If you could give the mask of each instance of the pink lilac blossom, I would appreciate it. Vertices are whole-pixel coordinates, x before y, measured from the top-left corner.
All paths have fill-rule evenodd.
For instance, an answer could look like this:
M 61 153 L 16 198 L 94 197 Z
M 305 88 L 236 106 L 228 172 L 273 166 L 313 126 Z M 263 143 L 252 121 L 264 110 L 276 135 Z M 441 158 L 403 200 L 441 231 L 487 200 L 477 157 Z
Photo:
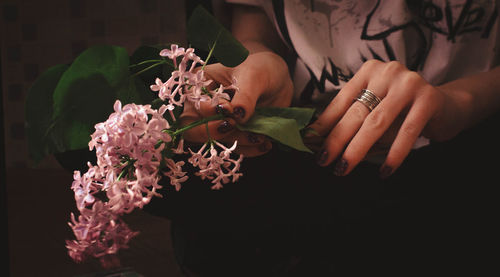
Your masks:
M 156 169 L 158 164 L 161 159 L 161 152 L 162 148 L 157 146 L 158 141 L 162 141 L 167 142 L 172 141 L 170 135 L 162 130 L 170 128 L 168 121 L 162 117 L 167 108 L 164 104 L 158 111 L 153 109 L 148 105 L 127 104 L 122 108 L 121 102 L 117 100 L 114 105 L 114 111 L 105 122 L 99 123 L 94 126 L 96 130 L 91 136 L 91 140 L 89 143 L 89 150 L 96 149 L 97 162 L 98 166 L 102 167 L 107 166 L 112 167 L 122 162 L 122 157 L 126 156 L 133 160 L 136 160 L 136 166 L 147 168 L 153 173 Z
M 173 60 L 174 66 L 176 69 L 177 67 L 177 58 L 184 55 L 185 53 L 185 49 L 181 47 L 178 47 L 178 45 L 172 43 L 170 51 L 169 49 L 164 49 L 160 51 L 159 55 L 163 57 L 167 57 Z
M 72 215 L 72 222 L 71 226 L 77 239 L 66 243 L 71 257 L 78 261 L 87 256 L 98 257 L 105 254 L 115 253 L 119 248 L 125 247 L 127 242 L 134 234 L 119 218 L 120 214 L 128 213 L 149 203 L 153 196 L 162 196 L 156 191 L 162 187 L 158 184 L 160 179 L 159 170 L 160 163 L 163 158 L 161 152 L 167 143 L 171 141 L 171 137 L 165 130 L 170 128 L 168 121 L 162 117 L 169 108 L 164 105 L 158 110 L 153 109 L 148 105 L 143 105 L 128 104 L 123 107 L 120 101 L 116 101 L 114 105 L 114 111 L 105 122 L 100 123 L 95 126 L 96 130 L 92 135 L 89 144 L 90 150 L 96 149 L 97 165 L 88 164 L 89 170 L 83 175 L 78 171 L 74 171 L 74 180 L 72 186 L 75 196 L 77 207 L 81 214 L 77 220 Z M 181 178 L 181 164 L 177 164 L 172 175 L 177 177 L 175 184 L 179 185 L 186 178 Z M 95 194 L 104 191 L 108 201 L 104 202 L 96 199 Z
M 169 171 L 164 173 L 165 176 L 169 177 L 171 185 L 175 187 L 177 192 L 181 189 L 181 183 L 185 182 L 188 178 L 188 176 L 186 176 L 186 172 L 182 171 L 182 166 L 184 166 L 185 162 L 183 161 L 176 162 L 172 159 L 166 158 L 165 160 L 166 166 L 171 170 Z
M 206 143 L 196 152 L 194 152 L 190 149 L 188 149 L 192 155 L 188 160 L 192 165 L 201 169 L 194 174 L 204 179 L 209 179 L 214 184 L 211 188 L 217 190 L 223 188 L 223 184 L 230 182 L 235 182 L 243 175 L 239 172 L 240 164 L 244 156 L 240 154 L 237 160 L 231 158 L 230 156 L 237 146 L 237 142 L 234 143 L 232 147 L 228 148 L 222 144 L 214 140 L 212 143 Z M 215 146 L 217 146 L 223 150 L 218 152 Z M 209 149 L 205 148 L 209 145 Z
M 68 225 L 73 229 L 76 239 L 72 241 L 66 241 L 66 247 L 71 258 L 77 262 L 81 262 L 89 256 L 99 258 L 111 254 L 115 254 L 119 249 L 128 247 L 127 245 L 130 239 L 139 233 L 131 231 L 129 227 L 119 219 L 115 213 L 111 212 L 105 204 L 101 201 L 96 201 L 91 209 L 84 209 L 80 211 L 80 215 L 77 220 L 72 212 L 71 217 L 71 221 Z
M 214 104 L 222 98 L 229 100 L 229 95 L 224 91 L 228 89 L 237 90 L 235 79 L 229 87 L 221 85 L 212 91 L 207 88 L 212 82 L 205 77 L 203 70 L 196 71 L 195 66 L 206 64 L 194 52 L 192 48 L 185 49 L 173 44 L 170 49 L 165 49 L 160 52 L 161 56 L 172 59 L 176 69 L 165 83 L 158 77 L 150 89 L 159 92 L 159 97 L 168 103 L 157 110 L 148 105 L 128 104 L 122 107 L 121 101 L 116 101 L 113 107 L 114 111 L 105 122 L 97 123 L 88 148 L 96 151 L 97 165 L 88 164 L 88 171 L 83 174 L 75 170 L 71 187 L 74 192 L 76 204 L 80 214 L 77 219 L 72 213 L 70 225 L 77 239 L 65 242 L 69 255 L 79 263 L 89 256 L 104 259 L 109 255 L 116 254 L 120 248 L 127 248 L 128 241 L 139 233 L 133 231 L 120 219 L 121 215 L 126 214 L 149 203 L 154 196 L 162 197 L 157 191 L 163 187 L 159 183 L 162 175 L 168 177 L 172 186 L 178 191 L 188 178 L 187 173 L 183 171 L 184 161 L 175 161 L 168 155 L 164 156 L 165 147 L 170 147 L 167 152 L 175 154 L 186 154 L 183 137 L 177 135 L 173 138 L 170 134 L 174 134 L 169 123 L 164 117 L 166 110 L 175 122 L 174 107 L 184 105 L 185 101 L 191 102 L 198 110 L 201 102 L 210 101 Z M 187 160 L 200 171 L 194 174 L 212 181 L 212 189 L 220 189 L 228 182 L 236 182 L 242 175 L 239 170 L 243 155 L 236 159 L 230 158 L 236 147 L 236 142 L 229 148 L 216 141 L 210 140 L 196 153 L 188 149 L 193 156 Z
M 175 45 L 171 45 L 171 49 L 164 49 L 160 52 L 160 56 L 166 57 L 172 59 L 176 70 L 173 71 L 171 77 L 165 82 L 158 78 L 155 80 L 155 84 L 151 85 L 150 90 L 158 92 L 158 96 L 163 100 L 168 102 L 168 108 L 172 109 L 176 106 L 182 106 L 185 101 L 190 101 L 198 110 L 200 107 L 200 103 L 205 102 L 212 101 L 212 103 L 218 103 L 219 99 L 222 98 L 229 100 L 230 98 L 228 94 L 223 92 L 227 89 L 235 89 L 234 83 L 228 86 L 221 86 L 214 90 L 207 89 L 213 81 L 207 79 L 203 70 L 195 70 L 197 65 L 203 65 L 206 63 L 196 55 L 193 48 L 189 48 L 185 50 Z M 177 64 L 177 58 L 182 57 L 178 67 Z M 190 65 L 187 64 L 191 61 Z

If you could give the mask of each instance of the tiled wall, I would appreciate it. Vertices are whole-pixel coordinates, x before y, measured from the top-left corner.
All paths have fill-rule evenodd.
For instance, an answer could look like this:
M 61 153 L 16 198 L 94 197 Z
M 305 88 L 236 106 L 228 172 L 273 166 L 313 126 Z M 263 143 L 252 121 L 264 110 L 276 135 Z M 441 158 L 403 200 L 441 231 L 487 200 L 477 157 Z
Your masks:
M 24 130 L 24 103 L 27 91 L 37 77 L 50 66 L 69 62 L 87 47 L 98 44 L 111 44 L 125 47 L 130 53 L 140 45 L 173 42 L 185 43 L 185 1 L 169 0 L 19 0 L 0 0 L 1 14 L 1 58 L 4 107 L 5 115 L 3 120 L 5 125 L 6 163 L 8 168 L 21 168 L 33 165 L 28 157 L 26 138 Z M 38 166 L 42 167 L 55 168 L 60 167 L 50 156 Z

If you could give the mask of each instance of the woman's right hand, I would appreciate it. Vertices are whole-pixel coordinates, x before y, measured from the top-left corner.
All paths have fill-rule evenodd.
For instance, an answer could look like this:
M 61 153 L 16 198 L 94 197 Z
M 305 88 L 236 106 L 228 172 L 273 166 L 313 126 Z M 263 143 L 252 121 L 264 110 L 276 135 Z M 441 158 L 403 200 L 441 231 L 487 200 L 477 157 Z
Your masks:
M 203 143 L 207 141 L 209 133 L 211 139 L 231 144 L 237 139 L 238 145 L 236 152 L 249 156 L 257 156 L 268 152 L 272 147 L 271 142 L 264 136 L 238 130 L 234 125 L 246 123 L 253 115 L 256 106 L 265 106 L 288 107 L 291 102 L 293 94 L 293 84 L 290 77 L 287 64 L 280 56 L 270 51 L 251 53 L 243 63 L 234 68 L 226 67 L 219 63 L 205 66 L 205 71 L 207 79 L 213 80 L 216 86 L 220 84 L 227 86 L 233 83 L 238 87 L 231 99 L 222 100 L 218 103 L 203 102 L 198 110 L 186 102 L 183 113 L 180 118 L 183 125 L 220 113 L 228 115 L 224 120 L 209 122 L 207 135 L 207 126 L 199 126 L 188 131 L 183 135 L 188 142 Z

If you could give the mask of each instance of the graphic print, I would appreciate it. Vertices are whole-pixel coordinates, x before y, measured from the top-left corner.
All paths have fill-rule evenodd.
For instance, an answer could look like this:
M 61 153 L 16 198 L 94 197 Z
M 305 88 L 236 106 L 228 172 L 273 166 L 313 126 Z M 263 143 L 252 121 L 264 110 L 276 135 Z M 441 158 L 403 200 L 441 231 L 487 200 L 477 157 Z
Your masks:
M 389 61 L 398 59 L 398 53 L 394 42 L 403 37 L 412 37 L 412 42 L 406 44 L 404 51 L 405 64 L 410 70 L 417 71 L 422 69 L 426 61 L 427 56 L 437 36 L 441 36 L 451 43 L 460 42 L 463 36 L 473 34 L 475 39 L 484 39 L 489 37 L 492 27 L 497 20 L 498 14 L 496 1 L 490 0 L 477 1 L 469 0 L 456 1 L 446 0 L 406 0 L 396 1 L 390 0 L 364 1 L 334 0 L 297 0 L 294 5 L 299 5 L 304 9 L 299 11 L 295 10 L 295 16 L 302 16 L 304 27 L 313 28 L 326 27 L 328 33 L 323 43 L 322 64 L 322 69 L 320 73 L 316 72 L 308 65 L 307 69 L 310 75 L 310 80 L 301 95 L 301 101 L 305 104 L 310 103 L 315 90 L 324 93 L 328 84 L 339 87 L 340 81 L 348 81 L 355 73 L 358 65 L 369 59 L 375 59 L 383 61 Z M 328 49 L 342 48 L 338 45 L 346 41 L 353 43 L 352 38 L 343 35 L 354 32 L 358 32 L 356 45 L 362 45 L 360 49 L 351 49 L 358 52 L 358 62 L 347 64 L 328 55 Z M 274 0 L 273 5 L 276 18 L 281 34 L 292 48 L 296 46 L 292 41 L 285 11 L 290 2 Z M 306 26 L 305 22 L 319 25 L 317 26 Z M 352 28 L 348 30 L 338 29 L 347 26 Z M 301 49 L 294 49 L 298 54 Z

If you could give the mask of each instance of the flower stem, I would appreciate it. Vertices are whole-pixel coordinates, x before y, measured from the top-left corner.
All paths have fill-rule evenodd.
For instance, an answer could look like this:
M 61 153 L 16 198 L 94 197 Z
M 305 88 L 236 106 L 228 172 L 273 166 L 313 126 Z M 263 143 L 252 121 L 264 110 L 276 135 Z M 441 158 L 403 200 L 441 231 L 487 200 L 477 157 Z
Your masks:
M 216 115 L 204 118 L 198 121 L 192 123 L 186 126 L 179 129 L 172 133 L 173 136 L 176 136 L 188 130 L 201 125 L 204 124 L 205 124 L 211 121 L 220 120 L 224 118 L 224 115 L 220 114 L 219 114 L 217 115 Z
M 159 65 L 164 64 L 167 62 L 165 61 L 161 61 L 159 62 L 154 64 L 148 67 L 133 74 L 132 77 L 134 77 L 142 73 Z
M 140 62 L 136 64 L 129 65 L 129 67 L 133 67 L 141 65 L 148 63 L 158 62 L 162 62 L 164 60 L 158 59 L 154 59 L 156 60 L 147 60 Z
M 205 66 L 207 65 L 209 60 L 211 57 L 216 46 L 217 41 L 221 33 L 221 31 L 218 32 L 220 33 L 218 33 L 216 38 L 212 46 L 211 47 L 206 59 L 205 63 L 202 67 L 201 70 L 204 70 Z

